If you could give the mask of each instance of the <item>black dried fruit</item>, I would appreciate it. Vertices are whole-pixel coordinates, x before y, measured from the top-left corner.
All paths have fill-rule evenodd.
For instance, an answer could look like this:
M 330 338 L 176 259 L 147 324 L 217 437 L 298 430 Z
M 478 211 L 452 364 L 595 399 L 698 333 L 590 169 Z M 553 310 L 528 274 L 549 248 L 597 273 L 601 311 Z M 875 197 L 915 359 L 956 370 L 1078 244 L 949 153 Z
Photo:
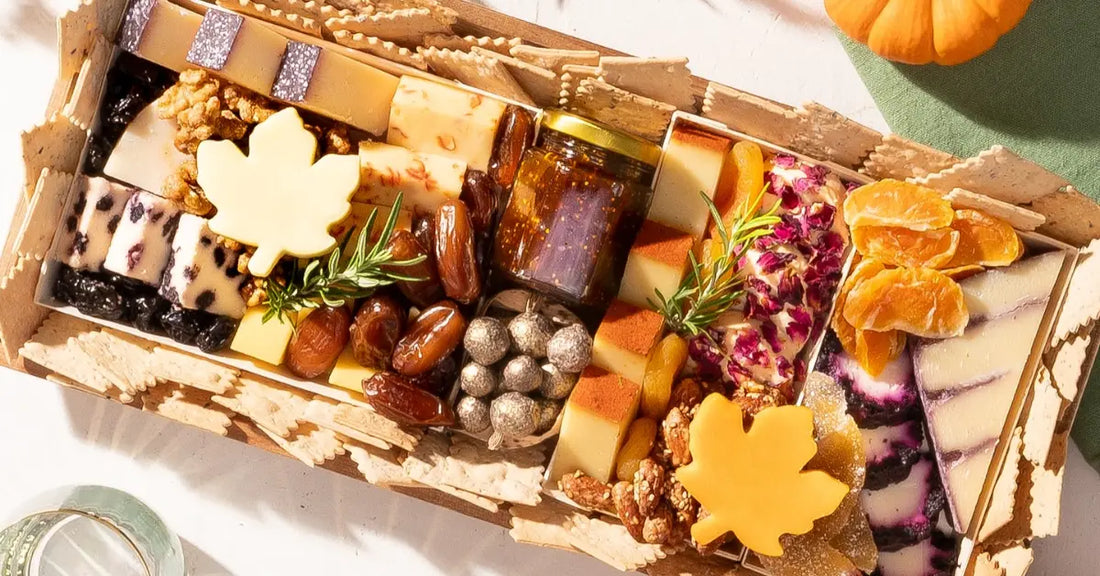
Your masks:
M 199 334 L 204 327 L 203 315 L 194 311 L 181 308 L 177 306 L 172 306 L 163 313 L 160 319 L 161 326 L 173 340 L 183 344 L 194 344 Z
M 105 281 L 83 275 L 77 284 L 73 300 L 71 304 L 84 314 L 107 320 L 118 320 L 122 318 L 124 310 L 124 300 L 115 287 Z
M 163 332 L 160 320 L 161 316 L 170 308 L 170 304 L 164 299 L 155 295 L 144 295 L 132 299 L 128 305 L 131 325 L 144 332 L 154 334 Z
M 60 304 L 71 305 L 75 301 L 81 279 L 80 273 L 68 266 L 63 265 L 59 268 L 53 291 L 53 296 Z
M 225 349 L 228 345 L 239 323 L 231 318 L 223 316 L 217 316 L 210 325 L 201 331 L 196 340 L 196 344 L 200 350 L 209 353 L 213 353 Z

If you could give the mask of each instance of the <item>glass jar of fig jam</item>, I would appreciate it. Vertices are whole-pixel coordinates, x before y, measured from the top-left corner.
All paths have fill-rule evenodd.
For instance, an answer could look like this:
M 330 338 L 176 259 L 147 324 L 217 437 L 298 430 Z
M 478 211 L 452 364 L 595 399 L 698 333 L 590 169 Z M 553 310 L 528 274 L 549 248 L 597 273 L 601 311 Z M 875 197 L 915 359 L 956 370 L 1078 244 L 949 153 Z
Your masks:
M 593 309 L 605 307 L 616 294 L 629 249 L 642 222 L 650 200 L 652 181 L 661 152 L 660 147 L 596 122 L 557 110 L 543 112 L 537 145 L 525 152 L 511 194 L 497 230 L 492 261 L 494 269 L 513 282 L 553 296 L 567 303 Z

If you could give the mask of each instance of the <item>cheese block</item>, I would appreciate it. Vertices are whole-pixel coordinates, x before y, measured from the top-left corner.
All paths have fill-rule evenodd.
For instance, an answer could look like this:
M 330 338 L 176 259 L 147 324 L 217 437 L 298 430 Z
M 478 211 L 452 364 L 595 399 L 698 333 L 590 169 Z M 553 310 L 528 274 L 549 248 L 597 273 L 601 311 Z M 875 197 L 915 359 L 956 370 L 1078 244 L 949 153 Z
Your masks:
M 111 241 L 122 218 L 123 211 L 133 190 L 102 178 L 77 177 L 71 203 L 66 209 L 59 234 L 53 248 L 53 258 L 73 268 L 96 271 L 100 270 L 107 256 Z
M 273 365 L 282 364 L 288 344 L 294 332 L 294 323 L 306 317 L 313 309 L 306 309 L 287 318 L 282 322 L 276 317 L 265 323 L 261 321 L 268 308 L 262 305 L 248 308 L 241 319 L 229 349 Z
M 678 231 L 658 222 L 647 220 L 642 226 L 629 253 L 620 285 L 618 299 L 642 307 L 649 307 L 649 300 L 657 301 L 656 290 L 666 297 L 671 296 L 678 288 L 684 273 L 694 242 L 693 237 L 688 233 Z
M 328 383 L 356 393 L 363 393 L 363 381 L 373 377 L 379 371 L 361 365 L 356 361 L 352 347 L 348 345 L 338 358 L 328 378 Z
M 663 316 L 653 310 L 637 306 L 615 299 L 608 309 L 594 336 L 591 364 L 607 371 L 621 375 L 628 380 L 639 383 L 643 381 L 649 352 L 661 336 L 664 322 Z
M 145 190 L 160 191 L 167 180 L 178 172 L 178 168 L 190 157 L 178 150 L 174 142 L 178 127 L 174 120 L 158 118 L 155 103 L 147 105 L 129 124 L 112 151 L 103 170 L 105 175 Z
M 914 371 L 932 442 L 944 482 L 956 530 L 963 533 L 967 530 L 1008 414 L 1021 382 L 1026 364 L 1047 308 L 1053 287 L 1065 257 L 1063 252 L 1051 252 L 1022 261 L 1005 268 L 989 270 L 960 281 L 970 316 L 970 323 L 962 336 L 944 340 L 920 340 L 913 347 Z
M 108 270 L 153 286 L 159 286 L 169 258 L 172 238 L 178 225 L 181 213 L 171 201 L 139 189 L 129 197 L 104 261 L 104 268 Z
M 877 546 L 883 550 L 894 550 L 926 538 L 931 534 L 944 503 L 943 491 L 937 476 L 935 463 L 930 455 L 926 454 L 912 466 L 908 476 L 899 482 L 876 490 L 863 490 L 860 494 L 860 506 L 866 515 Z
M 648 214 L 648 218 L 699 238 L 703 235 L 710 217 L 710 212 L 701 194 L 713 199 L 727 154 L 733 144 L 729 139 L 694 130 L 680 128 L 673 132 L 667 145 L 654 189 Z
M 560 433 L 552 461 L 549 479 L 555 482 L 565 474 L 581 471 L 603 482 L 609 482 L 613 475 L 616 457 L 629 425 L 634 419 L 639 405 L 641 390 L 639 383 L 590 365 L 583 373 L 564 408 Z
M 271 93 L 275 97 L 330 117 L 378 136 L 383 135 L 388 128 L 390 105 L 398 85 L 397 77 L 319 46 L 295 41 L 289 41 Z
M 390 110 L 387 142 L 422 153 L 439 155 L 462 161 L 473 170 L 487 171 L 492 154 L 498 125 L 506 107 L 502 102 L 458 88 L 419 78 L 403 76 L 397 88 Z
M 262 94 L 270 93 L 287 47 L 287 39 L 260 22 L 223 9 L 211 6 L 205 14 L 187 53 L 187 63 L 213 71 L 239 85 Z
M 240 253 L 226 248 L 210 230 L 205 219 L 191 214 L 182 214 L 173 240 L 169 263 L 160 288 L 160 294 L 171 302 L 184 308 L 199 310 L 233 318 L 242 318 L 247 304 L 239 292 L 248 277 L 238 271 L 237 266 Z
M 876 574 L 883 576 L 939 576 L 954 573 L 956 554 L 953 538 L 935 532 L 933 535 L 909 546 L 893 551 L 883 551 L 879 553 Z
M 173 4 L 166 0 L 145 0 L 130 2 L 119 32 L 119 44 L 121 48 L 177 72 L 189 67 L 187 56 L 193 41 L 203 21 L 203 16 Z
M 361 142 L 359 148 L 360 174 L 360 185 L 352 200 L 356 202 L 386 205 L 392 205 L 398 193 L 403 193 L 403 205 L 419 213 L 434 213 L 436 208 L 446 200 L 460 198 L 467 165 L 462 161 L 449 157 L 425 153 L 416 153 L 404 147 L 376 142 Z
M 378 210 L 369 237 L 372 242 L 378 239 L 392 211 L 392 206 L 356 202 L 352 202 L 350 211 L 347 217 L 330 228 L 330 234 L 341 243 L 350 232 L 349 246 L 354 246 L 371 213 Z M 403 205 L 398 214 L 394 230 L 412 230 L 413 212 Z M 350 250 L 345 250 L 345 255 L 350 254 Z

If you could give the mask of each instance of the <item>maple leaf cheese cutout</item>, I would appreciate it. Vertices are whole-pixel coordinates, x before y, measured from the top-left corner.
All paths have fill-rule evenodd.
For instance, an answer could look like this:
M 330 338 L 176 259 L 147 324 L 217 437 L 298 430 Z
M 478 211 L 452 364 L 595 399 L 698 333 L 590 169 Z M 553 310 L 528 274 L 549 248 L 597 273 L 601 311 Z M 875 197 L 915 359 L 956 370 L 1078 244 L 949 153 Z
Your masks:
M 744 430 L 741 407 L 736 403 L 718 394 L 710 394 L 702 403 L 690 427 L 690 447 L 692 463 L 676 470 L 676 477 L 710 514 L 693 525 L 691 531 L 693 539 L 705 546 L 730 530 L 747 547 L 762 555 L 779 556 L 784 553 L 778 537 L 784 534 L 803 534 L 813 529 L 813 521 L 834 511 L 849 490 L 848 486 L 822 471 L 802 471 L 816 452 L 813 413 L 808 407 L 786 406 L 766 409 L 757 414 L 749 431 Z
M 314 162 L 318 141 L 305 127 L 296 109 L 288 108 L 273 115 L 255 127 L 249 138 L 249 155 L 245 156 L 231 141 L 203 141 L 197 150 L 198 184 L 218 211 L 208 224 L 213 232 L 257 248 L 248 263 L 249 273 L 259 277 L 267 276 L 281 257 L 288 255 L 305 258 L 319 256 L 335 248 L 336 240 L 329 234 L 329 227 L 345 218 L 350 210 L 350 199 L 358 187 L 360 174 L 357 155 L 327 155 Z

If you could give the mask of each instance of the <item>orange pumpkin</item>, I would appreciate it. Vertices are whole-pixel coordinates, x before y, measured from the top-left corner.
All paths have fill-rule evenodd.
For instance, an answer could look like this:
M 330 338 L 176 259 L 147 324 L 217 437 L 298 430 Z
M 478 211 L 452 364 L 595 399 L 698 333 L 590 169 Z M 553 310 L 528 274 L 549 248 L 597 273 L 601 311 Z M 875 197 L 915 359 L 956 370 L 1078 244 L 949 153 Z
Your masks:
M 991 49 L 1000 37 L 1016 26 L 1025 14 L 1032 0 L 825 0 L 826 11 L 839 28 L 852 38 L 867 45 L 873 52 L 887 59 L 910 64 L 925 64 L 934 62 L 944 65 L 953 65 L 967 61 Z

